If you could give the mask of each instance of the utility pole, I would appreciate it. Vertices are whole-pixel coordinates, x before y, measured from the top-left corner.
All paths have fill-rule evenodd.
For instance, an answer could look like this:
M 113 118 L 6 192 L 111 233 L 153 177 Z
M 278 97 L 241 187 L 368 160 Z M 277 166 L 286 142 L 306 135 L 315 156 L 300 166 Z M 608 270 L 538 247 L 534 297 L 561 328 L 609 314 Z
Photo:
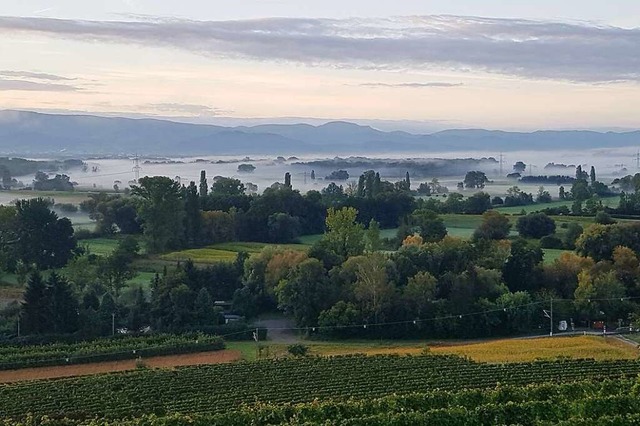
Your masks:
M 550 301 L 550 337 L 554 336 L 553 335 L 553 298 L 551 298 Z
M 259 330 L 257 327 L 253 333 L 253 337 L 256 343 L 256 357 L 257 359 L 260 358 L 259 337 Z
M 133 160 L 134 165 L 133 169 L 135 181 L 136 183 L 139 181 L 140 175 L 141 166 L 139 164 L 139 158 L 137 154 L 137 152 Z
M 20 331 L 21 333 L 20 326 L 20 316 L 18 316 L 17 321 L 17 337 L 20 337 Z
M 115 336 L 115 313 L 112 313 L 112 335 Z

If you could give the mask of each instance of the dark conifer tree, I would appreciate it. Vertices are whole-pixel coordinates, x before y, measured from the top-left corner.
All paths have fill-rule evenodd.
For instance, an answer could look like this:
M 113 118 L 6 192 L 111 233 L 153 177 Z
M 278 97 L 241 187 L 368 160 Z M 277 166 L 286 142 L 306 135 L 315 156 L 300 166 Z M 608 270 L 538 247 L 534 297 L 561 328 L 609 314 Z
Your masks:
M 201 198 L 205 198 L 208 194 L 208 184 L 206 176 L 206 171 L 202 170 L 200 174 L 199 190 L 199 194 Z
M 192 181 L 185 191 L 185 202 L 184 206 L 185 210 L 184 222 L 185 238 L 186 242 L 189 247 L 193 247 L 199 242 L 201 229 L 201 218 L 200 201 L 198 195 L 198 190 L 194 182 Z
M 214 304 L 210 294 L 206 288 L 202 286 L 196 297 L 194 304 L 194 314 L 196 322 L 199 326 L 207 326 L 218 325 L 215 317 Z
M 49 325 L 50 313 L 47 303 L 46 286 L 39 272 L 33 272 L 29 277 L 24 295 L 24 300 L 22 304 L 21 321 L 22 330 L 27 334 L 41 334 L 46 332 Z
M 78 330 L 78 326 L 79 306 L 67 280 L 53 271 L 47 281 L 46 290 L 46 297 L 51 315 L 51 320 L 49 326 L 50 331 L 57 334 L 61 334 L 72 333 Z
M 131 330 L 136 331 L 149 324 L 149 317 L 150 305 L 147 301 L 142 287 L 137 287 L 135 290 L 135 295 L 134 304 L 130 308 L 128 318 L 128 326 Z

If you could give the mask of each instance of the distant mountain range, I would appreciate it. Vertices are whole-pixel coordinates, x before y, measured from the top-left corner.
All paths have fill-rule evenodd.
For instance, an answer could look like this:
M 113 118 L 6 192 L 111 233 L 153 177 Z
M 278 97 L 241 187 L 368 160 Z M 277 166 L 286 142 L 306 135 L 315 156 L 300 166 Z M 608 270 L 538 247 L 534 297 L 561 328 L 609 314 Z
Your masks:
M 566 131 L 540 131 L 528 133 L 480 130 L 447 130 L 430 134 L 415 134 L 399 131 L 385 132 L 373 128 L 342 121 L 331 122 L 316 126 L 305 124 L 271 124 L 230 127 L 212 125 L 183 123 L 164 120 L 105 117 L 86 115 L 64 115 L 5 110 L 0 112 L 0 155 L 129 155 L 133 154 L 163 156 L 226 155 L 291 155 L 318 154 L 322 155 L 412 153 L 426 155 L 433 153 L 456 151 L 477 151 L 490 152 L 524 150 L 579 150 L 597 148 L 632 147 L 640 145 L 640 131 L 622 132 Z

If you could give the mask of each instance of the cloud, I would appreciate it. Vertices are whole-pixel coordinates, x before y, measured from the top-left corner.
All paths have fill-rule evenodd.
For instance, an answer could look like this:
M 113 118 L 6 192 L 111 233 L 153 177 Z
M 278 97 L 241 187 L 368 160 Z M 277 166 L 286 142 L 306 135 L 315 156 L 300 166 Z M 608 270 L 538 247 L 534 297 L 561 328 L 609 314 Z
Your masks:
M 32 72 L 24 71 L 18 71 L 0 70 L 0 76 L 13 77 L 22 78 L 43 80 L 56 81 L 71 81 L 76 79 L 70 78 L 51 74 Z
M 459 87 L 465 85 L 462 83 L 434 82 L 426 82 L 392 83 L 381 83 L 376 82 L 372 83 L 364 83 L 357 85 L 361 87 L 380 88 L 440 88 Z
M 640 28 L 626 29 L 596 24 L 451 16 L 414 16 L 383 19 L 313 19 L 279 18 L 227 21 L 198 21 L 175 19 L 150 19 L 135 21 L 91 21 L 28 17 L 0 17 L 0 32 L 36 34 L 92 42 L 130 43 L 177 48 L 217 58 L 238 58 L 262 61 L 289 62 L 308 65 L 380 70 L 423 70 L 444 69 L 470 72 L 481 71 L 525 78 L 597 83 L 620 81 L 640 82 Z
M 38 91 L 61 92 L 75 92 L 83 90 L 74 86 L 61 84 L 37 82 L 21 80 L 6 79 L 0 78 L 0 91 Z
M 215 108 L 203 105 L 172 103 L 159 103 L 155 104 L 149 104 L 145 106 L 160 112 L 173 114 L 178 113 L 192 115 L 218 115 L 226 113 L 231 113 L 232 111 Z

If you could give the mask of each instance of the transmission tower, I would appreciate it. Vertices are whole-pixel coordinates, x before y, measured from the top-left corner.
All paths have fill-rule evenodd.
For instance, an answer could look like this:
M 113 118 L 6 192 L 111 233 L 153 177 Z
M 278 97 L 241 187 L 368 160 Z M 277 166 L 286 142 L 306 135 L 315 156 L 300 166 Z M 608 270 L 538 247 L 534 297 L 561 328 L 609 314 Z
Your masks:
M 640 169 L 640 149 L 635 156 L 634 154 L 634 158 L 636 159 L 637 169 Z
M 504 173 L 503 171 L 504 157 L 503 153 L 501 152 L 499 157 L 500 159 L 500 176 L 503 177 Z
M 134 165 L 133 169 L 135 182 L 137 183 L 139 181 L 140 175 L 141 167 L 139 163 L 139 158 L 137 154 L 136 154 L 133 160 Z

